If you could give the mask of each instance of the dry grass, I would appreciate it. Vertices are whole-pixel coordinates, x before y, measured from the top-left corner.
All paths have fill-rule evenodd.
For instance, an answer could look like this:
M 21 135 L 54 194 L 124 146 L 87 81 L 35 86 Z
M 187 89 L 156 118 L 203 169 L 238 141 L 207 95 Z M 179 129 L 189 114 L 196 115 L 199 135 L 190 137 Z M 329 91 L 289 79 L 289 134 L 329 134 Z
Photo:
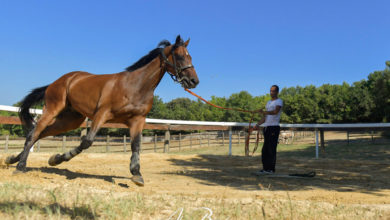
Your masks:
M 207 215 L 214 219 L 386 219 L 386 212 L 373 205 L 359 206 L 341 204 L 337 205 L 323 202 L 299 201 L 291 200 L 287 191 L 285 199 L 248 197 L 238 200 L 230 200 L 227 195 L 221 195 L 214 198 L 203 198 L 198 193 L 191 196 L 180 194 L 176 195 L 168 194 L 160 194 L 154 195 L 134 192 L 118 193 L 107 191 L 77 190 L 73 188 L 61 187 L 43 189 L 38 187 L 10 182 L 6 182 L 1 185 L 0 192 L 0 219 L 7 219 L 169 219 L 179 219 L 180 211 L 184 219 L 201 219 Z

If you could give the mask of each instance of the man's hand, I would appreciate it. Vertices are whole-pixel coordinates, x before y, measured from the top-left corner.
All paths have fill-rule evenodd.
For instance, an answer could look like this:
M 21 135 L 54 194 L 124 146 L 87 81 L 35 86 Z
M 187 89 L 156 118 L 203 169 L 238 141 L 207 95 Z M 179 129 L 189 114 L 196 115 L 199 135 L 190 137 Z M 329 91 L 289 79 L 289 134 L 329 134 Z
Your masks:
M 265 122 L 265 118 L 264 117 L 259 121 L 258 121 L 254 127 L 258 130 L 260 129 L 260 125 L 264 123 Z

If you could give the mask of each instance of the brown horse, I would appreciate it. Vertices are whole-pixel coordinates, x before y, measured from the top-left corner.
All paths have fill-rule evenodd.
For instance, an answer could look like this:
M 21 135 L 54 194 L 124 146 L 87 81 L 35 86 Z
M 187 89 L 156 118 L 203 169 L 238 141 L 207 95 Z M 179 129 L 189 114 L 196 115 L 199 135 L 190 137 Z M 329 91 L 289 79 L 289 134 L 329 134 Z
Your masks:
M 47 136 L 56 135 L 79 127 L 87 117 L 92 120 L 91 128 L 78 147 L 66 153 L 53 155 L 47 162 L 52 166 L 68 161 L 84 150 L 90 147 L 100 127 L 107 122 L 126 124 L 130 131 L 132 153 L 130 165 L 130 171 L 133 175 L 131 179 L 138 185 L 145 185 L 140 170 L 139 152 L 140 148 L 140 137 L 145 121 L 146 116 L 152 107 L 154 92 L 166 71 L 170 74 L 174 81 L 179 82 L 185 88 L 195 88 L 199 82 L 196 72 L 192 63 L 192 59 L 188 52 L 187 48 L 189 41 L 184 42 L 179 35 L 173 45 L 165 40 L 160 42 L 157 48 L 150 52 L 124 71 L 116 74 L 96 75 L 79 71 L 67 73 L 49 85 L 35 89 L 23 99 L 19 116 L 27 132 L 26 140 L 23 151 L 16 156 L 9 156 L 5 162 L 11 164 L 18 162 L 15 172 L 26 171 L 26 162 L 30 149 L 36 141 Z M 36 123 L 28 111 L 31 106 L 44 100 L 45 104 L 43 114 Z

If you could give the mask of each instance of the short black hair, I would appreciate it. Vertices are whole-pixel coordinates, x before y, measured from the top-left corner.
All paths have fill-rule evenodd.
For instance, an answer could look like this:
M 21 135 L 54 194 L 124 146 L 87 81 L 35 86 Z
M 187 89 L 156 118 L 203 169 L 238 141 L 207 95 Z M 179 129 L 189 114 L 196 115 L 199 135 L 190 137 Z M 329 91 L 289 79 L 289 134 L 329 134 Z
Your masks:
M 279 93 L 279 89 L 278 85 L 272 85 L 271 88 L 274 87 L 275 87 L 277 92 Z

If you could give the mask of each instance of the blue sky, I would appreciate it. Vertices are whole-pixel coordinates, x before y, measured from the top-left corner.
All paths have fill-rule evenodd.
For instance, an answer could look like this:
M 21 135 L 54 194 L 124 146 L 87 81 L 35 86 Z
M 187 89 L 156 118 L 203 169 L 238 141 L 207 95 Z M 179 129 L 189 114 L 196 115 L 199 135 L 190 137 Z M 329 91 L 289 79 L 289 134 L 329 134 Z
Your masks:
M 1 76 L 0 97 L 0 105 L 11 105 L 22 99 L 31 89 L 49 84 L 67 72 L 78 70 L 99 74 L 120 72 L 154 48 L 163 39 L 173 41 L 178 33 L 185 39 L 192 38 L 188 48 L 200 80 L 199 86 L 193 91 L 209 100 L 211 96 L 226 97 L 244 90 L 255 96 L 267 94 L 271 84 L 277 84 L 282 87 L 330 84 L 352 83 L 366 78 L 370 72 L 384 69 L 386 60 L 390 60 L 390 1 L 335 1 L 331 0 L 323 1 L 199 1 L 105 1 L 91 0 L 44 1 L 40 0 L 28 1 L 0 1 L 0 72 Z M 154 93 L 159 96 L 166 102 L 179 97 L 187 97 L 195 100 L 166 74 Z

